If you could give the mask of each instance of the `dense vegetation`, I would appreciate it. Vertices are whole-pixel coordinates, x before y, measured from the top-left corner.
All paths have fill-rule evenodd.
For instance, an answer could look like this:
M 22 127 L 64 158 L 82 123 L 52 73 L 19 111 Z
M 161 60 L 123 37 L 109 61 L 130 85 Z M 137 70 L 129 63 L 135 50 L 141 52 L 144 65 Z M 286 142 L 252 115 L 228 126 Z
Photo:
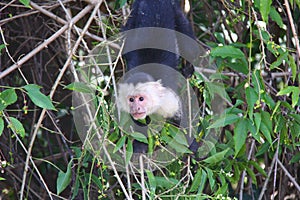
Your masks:
M 0 199 L 172 199 L 299 199 L 300 193 L 300 139 L 300 100 L 299 74 L 300 50 L 299 44 L 300 0 L 274 1 L 270 0 L 238 1 L 230 1 L 190 0 L 190 10 L 183 1 L 181 6 L 186 7 L 199 43 L 205 49 L 201 65 L 197 66 L 193 77 L 189 80 L 200 106 L 196 126 L 196 139 L 202 146 L 194 155 L 189 151 L 180 131 L 170 125 L 164 125 L 156 136 L 147 138 L 138 133 L 131 134 L 122 129 L 115 119 L 113 98 L 117 82 L 124 73 L 124 63 L 119 55 L 109 53 L 108 47 L 120 48 L 116 41 L 120 28 L 129 14 L 132 1 L 120 0 L 88 0 L 84 1 L 64 0 L 53 1 L 5 0 L 0 2 L 0 156 Z M 175 141 L 177 148 L 169 146 L 182 156 L 165 166 L 156 166 L 156 170 L 151 171 L 141 164 L 139 170 L 134 170 L 132 143 L 133 139 L 148 143 L 150 150 L 161 147 L 171 139 Z M 118 170 L 117 164 L 113 161 L 103 159 L 98 150 L 90 150 L 100 145 L 84 139 L 90 132 L 97 134 L 113 143 L 113 153 L 125 150 L 124 170 Z M 87 113 L 79 109 L 84 103 L 76 100 L 89 97 L 93 108 L 88 119 L 95 119 L 87 128 L 80 122 L 86 123 Z M 91 67 L 83 70 L 82 66 L 95 66 L 90 63 L 95 62 L 102 75 L 99 79 L 88 73 L 96 69 Z M 215 136 L 207 140 L 210 135 Z

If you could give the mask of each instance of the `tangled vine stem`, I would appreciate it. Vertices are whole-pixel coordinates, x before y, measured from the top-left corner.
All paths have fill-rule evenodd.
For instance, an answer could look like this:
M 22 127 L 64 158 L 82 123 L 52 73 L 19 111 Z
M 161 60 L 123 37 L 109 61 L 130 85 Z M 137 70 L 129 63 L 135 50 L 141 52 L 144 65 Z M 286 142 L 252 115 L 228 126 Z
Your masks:
M 87 5 L 80 13 L 70 20 L 70 23 L 65 25 L 57 32 L 48 39 L 34 50 L 32 51 L 23 58 L 16 64 L 9 68 L 7 72 L 0 75 L 0 77 L 4 76 L 12 71 L 24 63 L 34 55 L 44 48 L 62 34 L 70 27 L 79 20 L 87 14 L 94 6 L 92 5 Z M 24 191 L 26 183 L 26 179 L 29 167 L 29 164 L 31 156 L 32 150 L 39 128 L 41 125 L 47 110 L 43 109 L 38 120 L 36 127 L 32 135 L 28 149 L 25 164 L 22 182 L 22 185 L 20 191 L 20 199 L 22 200 L 24 197 Z M 78 39 L 72 50 L 72 53 L 68 58 L 58 76 L 55 83 L 52 88 L 50 95 L 50 98 L 52 98 L 61 79 L 66 70 L 70 64 L 73 55 L 77 49 L 80 43 L 83 36 L 83 33 Z M 96 10 L 100 7 L 100 3 L 95 6 L 95 8 L 93 13 L 95 16 L 96 12 Z M 50 191 L 48 191 L 49 197 L 51 199 L 53 199 Z M 88 26 L 84 27 L 87 31 Z M 93 18 L 93 16 L 90 17 Z
M 286 9 L 288 16 L 290 25 L 292 30 L 293 36 L 295 40 L 296 50 L 297 48 L 298 59 L 297 59 L 299 63 L 300 53 L 300 49 L 298 36 L 295 26 L 293 18 L 291 12 L 289 4 L 289 1 L 287 0 L 285 0 L 284 3 L 286 7 Z

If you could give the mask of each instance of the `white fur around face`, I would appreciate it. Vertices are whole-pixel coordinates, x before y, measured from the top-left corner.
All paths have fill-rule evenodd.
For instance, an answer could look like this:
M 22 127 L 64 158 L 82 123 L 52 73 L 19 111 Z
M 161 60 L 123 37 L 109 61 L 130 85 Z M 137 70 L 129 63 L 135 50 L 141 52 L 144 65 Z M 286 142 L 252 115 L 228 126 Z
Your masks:
M 117 103 L 120 109 L 123 111 L 130 113 L 130 107 L 128 101 L 128 97 L 131 96 L 140 95 L 147 96 L 147 115 L 155 114 L 159 114 L 165 118 L 170 118 L 174 116 L 180 109 L 180 100 L 176 93 L 171 89 L 163 86 L 160 80 L 158 81 L 149 82 L 143 83 L 139 83 L 135 86 L 131 83 L 125 83 L 119 84 L 119 94 Z

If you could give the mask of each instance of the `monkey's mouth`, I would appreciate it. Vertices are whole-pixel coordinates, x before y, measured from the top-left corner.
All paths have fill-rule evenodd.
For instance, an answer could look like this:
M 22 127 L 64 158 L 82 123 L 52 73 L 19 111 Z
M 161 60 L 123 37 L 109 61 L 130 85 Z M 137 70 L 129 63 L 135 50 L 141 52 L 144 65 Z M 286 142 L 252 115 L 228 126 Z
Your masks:
M 132 116 L 135 120 L 142 119 L 144 119 L 146 116 L 146 112 L 142 112 L 138 113 L 133 113 Z

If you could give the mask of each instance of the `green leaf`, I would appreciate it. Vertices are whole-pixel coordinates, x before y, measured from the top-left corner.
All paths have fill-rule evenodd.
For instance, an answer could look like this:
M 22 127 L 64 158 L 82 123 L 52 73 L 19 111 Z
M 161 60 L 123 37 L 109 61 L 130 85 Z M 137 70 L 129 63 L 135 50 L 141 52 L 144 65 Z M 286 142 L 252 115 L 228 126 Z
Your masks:
M 97 188 L 98 189 L 102 190 L 103 188 L 102 182 L 99 178 L 99 177 L 93 174 L 91 176 L 92 181 L 96 184 Z
M 297 104 L 299 100 L 299 96 L 300 92 L 299 88 L 295 86 L 286 86 L 288 87 L 284 88 L 277 93 L 277 95 L 286 95 L 292 93 L 292 107 L 295 107 Z
M 0 176 L 0 181 L 2 181 L 7 180 L 5 178 L 1 177 Z
M 231 100 L 224 88 L 224 85 L 219 83 L 213 82 L 205 82 L 205 85 L 209 91 L 209 92 L 212 97 L 215 93 L 216 94 L 225 99 L 229 101 L 227 102 L 231 102 Z
M 277 11 L 273 6 L 271 6 L 270 11 L 270 16 L 272 20 L 276 22 L 277 25 L 281 28 L 285 27 L 284 26 L 284 24 L 280 15 Z
M 260 139 L 259 131 L 260 129 L 262 118 L 261 120 L 262 116 L 261 118 L 261 113 L 255 113 L 254 116 L 254 121 L 256 129 L 256 133 L 252 136 L 259 142 L 261 142 Z
M 127 3 L 127 0 L 116 0 L 115 5 L 114 11 L 115 10 L 117 10 L 123 6 Z
M 30 0 L 19 0 L 20 4 L 21 3 L 25 6 L 29 8 L 30 8 Z
M 10 129 L 12 129 L 14 131 L 23 138 L 25 137 L 25 130 L 21 122 L 17 119 L 13 117 L 9 117 L 10 124 L 9 125 Z
M 244 74 L 248 74 L 249 73 L 248 64 L 245 58 L 245 57 L 238 59 L 234 59 L 229 63 L 225 64 L 225 66 L 230 68 L 238 72 L 240 72 Z
M 297 163 L 300 161 L 300 152 L 297 152 L 292 158 L 290 161 L 290 164 Z
M 71 161 L 70 161 L 67 167 L 67 170 L 65 174 L 62 170 L 59 171 L 57 179 L 57 195 L 58 195 L 67 188 L 68 184 L 69 185 L 71 181 L 71 167 L 73 162 Z
M 284 60 L 287 60 L 288 56 L 288 52 L 287 51 L 281 54 L 280 55 L 277 59 L 277 60 L 273 62 L 270 66 L 270 69 L 273 69 L 277 67 L 282 64 Z
M 8 89 L 4 90 L 4 91 L 0 93 L 0 111 L 4 110 L 6 107 L 16 102 L 17 100 L 17 96 L 15 90 L 16 89 Z
M 248 106 L 249 117 L 252 122 L 253 119 L 253 110 L 256 103 L 258 99 L 258 96 L 254 89 L 251 87 L 247 87 L 245 90 L 247 104 Z
M 293 56 L 289 54 L 288 56 L 289 60 L 289 66 L 291 67 L 292 75 L 292 79 L 294 83 L 297 76 L 297 66 L 295 60 Z
M 172 125 L 170 125 L 169 130 L 170 135 L 173 137 L 173 140 L 174 138 L 176 142 L 183 145 L 187 147 L 189 146 L 185 135 L 181 130 L 176 127 Z
M 129 134 L 131 135 L 129 136 L 131 136 L 135 139 L 141 142 L 148 144 L 148 142 L 147 138 L 144 134 L 137 132 L 133 132 Z
M 260 5 L 259 9 L 261 13 L 263 21 L 267 23 L 268 21 L 268 16 L 270 12 L 271 8 L 272 0 L 260 0 Z
M 213 165 L 223 160 L 225 155 L 230 149 L 228 148 L 224 150 L 213 155 L 209 157 L 204 160 L 203 161 L 209 164 L 212 164 Z
M 150 170 L 145 170 L 146 173 L 148 178 L 149 188 L 151 193 L 154 194 L 155 194 L 155 192 L 157 185 L 155 178 L 153 174 Z
M 292 94 L 292 107 L 295 107 L 297 104 L 299 99 L 300 89 L 295 87 Z
M 64 87 L 64 89 L 68 89 L 74 91 L 84 93 L 93 93 L 95 92 L 91 87 L 84 83 L 80 82 L 74 82 Z
M 232 46 L 219 46 L 211 50 L 211 56 L 216 57 L 220 57 L 225 58 L 229 57 L 234 58 L 244 58 L 245 56 L 243 52 L 239 49 Z
M 208 128 L 208 129 L 215 128 L 223 127 L 227 125 L 232 124 L 239 120 L 241 118 L 237 115 L 233 114 L 226 114 L 222 116 L 218 119 L 211 125 Z
M 34 84 L 30 84 L 23 87 L 28 93 L 28 95 L 34 104 L 39 107 L 46 109 L 52 110 L 56 110 L 49 97 L 40 92 L 40 87 Z
M 272 121 L 270 115 L 270 113 L 263 111 L 261 113 L 262 121 L 260 126 L 260 130 L 270 144 L 272 144 L 272 140 L 271 136 L 272 130 Z
M 2 53 L 2 49 L 5 49 L 5 44 L 0 44 L 0 56 Z
M 215 185 L 216 179 L 213 175 L 213 171 L 211 169 L 207 168 L 204 169 L 206 170 L 209 181 L 210 188 L 213 192 L 213 189 Z
M 267 175 L 263 168 L 257 163 L 254 161 L 250 161 L 250 164 L 254 166 L 257 171 L 261 174 L 266 177 Z
M 195 176 L 189 192 L 193 192 L 197 191 L 197 194 L 202 193 L 203 189 L 204 189 L 205 183 L 207 179 L 207 173 L 202 169 L 198 169 L 196 174 Z
M 126 136 L 122 136 L 118 141 L 116 144 L 115 149 L 114 147 L 113 153 L 115 153 L 123 146 L 125 142 L 127 137 Z
M 194 192 L 198 190 L 196 189 L 198 189 L 201 182 L 202 171 L 201 167 L 199 170 L 198 168 L 196 175 L 195 174 L 194 179 L 193 181 L 189 192 Z
M 299 89 L 297 87 L 293 86 L 288 86 L 280 90 L 277 94 L 277 96 L 290 94 L 291 93 L 296 89 Z
M 126 153 L 125 164 L 128 165 L 129 161 L 130 161 L 133 154 L 133 142 L 132 140 L 128 140 L 127 142 Z
M 245 168 L 249 176 L 251 177 L 253 184 L 257 186 L 257 180 L 255 174 L 252 169 L 247 166 L 245 166 Z
M 177 142 L 176 140 L 169 136 L 167 132 L 165 131 L 161 133 L 161 137 L 160 137 L 162 141 L 163 141 L 168 145 L 179 153 L 192 153 L 188 148 L 188 146 L 183 145 Z
M 0 118 L 0 137 L 2 135 L 4 128 L 4 122 L 3 118 Z
M 175 186 L 179 181 L 176 179 L 172 178 L 160 177 L 157 176 L 155 177 L 156 181 L 154 182 L 159 183 L 157 186 L 167 189 L 169 189 Z
M 235 128 L 234 129 L 234 138 L 233 136 L 235 147 L 235 156 L 237 156 L 239 152 L 245 143 L 247 136 L 248 130 L 244 127 L 247 127 L 248 123 L 247 120 L 243 119 L 240 119 L 237 123 Z

